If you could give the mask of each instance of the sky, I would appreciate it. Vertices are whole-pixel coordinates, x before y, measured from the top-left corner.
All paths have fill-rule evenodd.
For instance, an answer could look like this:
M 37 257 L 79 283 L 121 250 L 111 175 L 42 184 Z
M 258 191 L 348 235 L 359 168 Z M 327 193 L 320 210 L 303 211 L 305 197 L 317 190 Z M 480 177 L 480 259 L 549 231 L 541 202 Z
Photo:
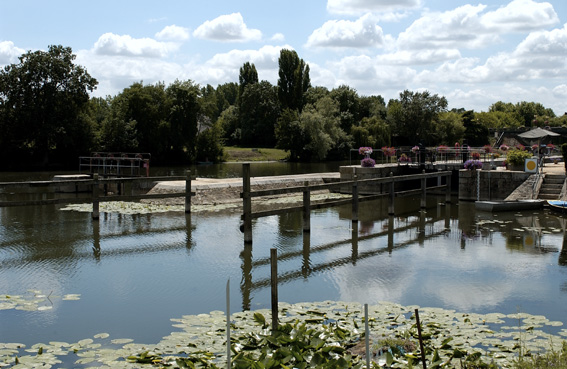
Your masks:
M 214 0 L 200 1 L 188 0 L 138 1 L 0 0 L 0 67 L 18 62 L 18 57 L 28 51 L 47 50 L 50 44 L 73 48 L 77 64 L 82 65 L 99 83 L 92 96 L 114 96 L 135 82 L 169 84 L 177 80 L 190 80 L 202 86 L 238 82 L 240 67 L 247 62 L 254 63 L 260 79 L 277 84 L 280 49 L 292 49 L 310 66 L 311 85 L 332 88 L 346 85 L 356 90 L 360 96 L 380 95 L 386 100 L 398 98 L 401 91 L 428 92 L 446 97 L 450 107 L 486 112 L 497 101 L 516 103 L 524 101 L 541 103 L 559 115 L 567 114 L 567 0 L 523 0 L 474 2 L 458 0 Z

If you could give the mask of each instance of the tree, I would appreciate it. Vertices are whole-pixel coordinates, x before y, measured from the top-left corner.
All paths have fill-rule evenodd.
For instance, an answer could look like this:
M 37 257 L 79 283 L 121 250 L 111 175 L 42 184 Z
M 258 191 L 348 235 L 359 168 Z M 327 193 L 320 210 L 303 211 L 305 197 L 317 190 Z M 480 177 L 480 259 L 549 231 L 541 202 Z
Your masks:
M 190 79 L 186 81 L 176 81 L 167 88 L 166 92 L 170 105 L 168 120 L 169 124 L 169 131 L 166 135 L 166 146 L 169 152 L 169 160 L 176 161 L 195 160 L 196 138 L 198 130 L 198 119 L 201 109 L 199 102 L 200 93 L 198 85 L 194 84 Z M 173 160 L 172 157 L 178 159 Z
M 477 120 L 475 116 L 474 111 L 467 111 L 462 114 L 462 119 L 464 127 L 465 127 L 464 138 L 469 146 L 482 146 L 488 143 L 488 139 L 489 131 L 487 127 L 483 125 Z
M 435 142 L 441 144 L 449 146 L 453 146 L 457 142 L 461 142 L 465 131 L 465 128 L 463 124 L 461 114 L 454 112 L 444 112 L 439 115 L 434 125 L 435 129 Z
M 0 73 L 0 129 L 2 133 L 0 140 L 1 155 L 17 158 L 12 164 L 16 164 L 17 159 L 28 158 L 27 165 L 32 163 L 46 166 L 54 160 L 68 164 L 76 163 L 77 156 L 90 150 L 93 136 L 91 121 L 84 113 L 89 103 L 89 93 L 95 89 L 98 82 L 82 67 L 74 64 L 75 57 L 71 48 L 51 45 L 47 51 L 29 51 L 18 58 L 20 63 L 6 66 Z
M 241 97 L 240 109 L 239 112 L 240 116 L 241 144 L 245 146 L 268 147 L 273 147 L 276 142 L 274 130 L 279 114 L 279 107 L 276 90 L 273 85 L 267 81 L 263 81 L 259 83 L 247 85 Z
M 413 92 L 406 90 L 400 93 L 400 100 L 391 100 L 388 104 L 388 120 L 399 137 L 399 144 L 415 145 L 421 141 L 425 143 L 429 141 L 433 138 L 433 123 L 439 113 L 446 111 L 448 103 L 445 97 L 441 97 L 436 94 L 432 96 L 428 91 L 422 92 Z
M 275 134 L 277 141 L 276 147 L 289 152 L 291 161 L 297 161 L 302 157 L 306 140 L 304 130 L 299 119 L 299 115 L 298 110 L 284 109 L 277 120 L 275 130 Z
M 331 91 L 330 95 L 338 104 L 339 109 L 340 125 L 344 132 L 350 133 L 351 127 L 359 122 L 361 118 L 359 108 L 359 99 L 357 91 L 345 85 L 342 85 Z
M 309 67 L 303 60 L 299 58 L 296 52 L 292 50 L 283 49 L 280 51 L 279 64 L 278 95 L 282 110 L 287 108 L 301 111 L 305 102 L 304 95 L 310 86 Z
M 240 68 L 239 79 L 239 97 L 243 95 L 244 90 L 248 85 L 257 83 L 259 82 L 258 75 L 255 65 L 247 62 Z

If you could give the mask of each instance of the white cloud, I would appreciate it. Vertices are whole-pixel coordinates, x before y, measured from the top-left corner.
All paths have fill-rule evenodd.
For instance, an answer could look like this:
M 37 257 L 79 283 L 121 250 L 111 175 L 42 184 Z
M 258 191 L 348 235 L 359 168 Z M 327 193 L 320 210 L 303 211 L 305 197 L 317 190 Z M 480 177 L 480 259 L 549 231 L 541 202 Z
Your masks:
M 232 42 L 237 41 L 235 42 L 257 41 L 261 39 L 262 35 L 260 30 L 248 28 L 243 19 L 242 15 L 239 13 L 232 13 L 234 14 L 220 16 L 210 21 L 206 21 L 193 32 L 193 36 L 197 38 L 219 41 Z
M 555 97 L 563 100 L 567 99 L 567 84 L 562 84 L 553 88 L 552 92 Z
M 565 62 L 565 57 L 567 54 L 567 23 L 563 28 L 555 29 L 551 31 L 546 31 L 534 32 L 528 35 L 518 46 L 515 51 L 516 55 L 540 55 L 547 58 L 552 57 L 561 57 Z
M 538 3 L 531 0 L 514 0 L 506 5 L 501 7 L 495 11 L 489 12 L 483 16 L 481 22 L 486 29 L 493 31 L 497 30 L 502 31 L 527 31 L 539 29 L 557 24 L 559 21 L 558 17 L 552 5 L 546 2 Z
M 306 47 L 325 47 L 348 48 L 360 48 L 383 45 L 383 33 L 381 27 L 377 25 L 374 17 L 370 14 L 366 14 L 354 22 L 345 20 L 333 20 L 325 22 L 322 27 L 317 29 L 309 36 Z
M 173 45 L 168 43 L 159 42 L 153 39 L 147 38 L 135 39 L 128 35 L 118 35 L 111 33 L 105 33 L 98 39 L 94 45 L 94 50 L 96 54 L 105 55 L 115 55 L 140 57 L 159 58 L 165 57 L 173 47 Z
M 270 40 L 276 42 L 282 42 L 286 39 L 285 38 L 284 34 L 280 33 L 277 33 L 273 35 Z
M 327 0 L 327 10 L 331 13 L 338 14 L 357 15 L 369 12 L 388 12 L 418 8 L 421 4 L 421 0 Z
M 190 39 L 190 31 L 186 28 L 174 25 L 166 26 L 166 27 L 155 35 L 156 39 L 160 40 L 177 41 L 184 41 Z
M 18 57 L 25 53 L 25 50 L 20 48 L 16 47 L 12 41 L 0 41 L 0 65 L 6 65 L 18 62 Z
M 380 55 L 377 58 L 380 64 L 401 65 L 420 65 L 437 63 L 453 59 L 458 59 L 462 57 L 458 49 L 430 49 L 428 50 L 418 50 L 414 51 L 404 50 L 392 53 Z
M 500 37 L 496 34 L 484 32 L 484 28 L 481 23 L 479 14 L 487 7 L 484 5 L 473 6 L 469 5 L 464 5 L 453 10 L 441 13 L 437 12 L 424 14 L 423 16 L 415 21 L 403 32 L 398 36 L 398 45 L 400 49 L 455 48 L 476 48 L 485 47 L 498 41 Z

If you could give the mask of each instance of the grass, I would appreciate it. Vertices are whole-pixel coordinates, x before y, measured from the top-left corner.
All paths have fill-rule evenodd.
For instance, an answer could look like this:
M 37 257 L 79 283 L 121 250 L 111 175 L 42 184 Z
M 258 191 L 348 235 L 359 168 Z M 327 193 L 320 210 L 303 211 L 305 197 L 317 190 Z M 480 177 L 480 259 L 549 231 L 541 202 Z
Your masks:
M 225 161 L 230 162 L 264 161 L 277 161 L 286 160 L 289 155 L 284 150 L 269 148 L 252 148 L 230 147 L 224 147 L 225 157 Z
M 544 354 L 539 355 L 535 355 L 531 357 L 527 358 L 521 358 L 517 360 L 514 364 L 514 368 L 523 369 L 546 368 L 564 369 L 567 368 L 567 343 L 563 341 L 563 346 L 560 351 L 552 350 Z

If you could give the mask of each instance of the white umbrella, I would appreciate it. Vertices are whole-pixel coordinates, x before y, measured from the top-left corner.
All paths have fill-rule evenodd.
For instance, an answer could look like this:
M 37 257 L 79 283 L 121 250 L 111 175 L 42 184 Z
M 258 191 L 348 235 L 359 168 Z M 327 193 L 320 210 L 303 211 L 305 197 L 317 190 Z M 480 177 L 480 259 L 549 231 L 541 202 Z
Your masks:
M 518 135 L 519 137 L 532 140 L 538 139 L 538 147 L 537 154 L 539 158 L 540 156 L 539 151 L 541 139 L 545 137 L 552 136 L 560 136 L 560 134 L 547 130 L 538 127 L 533 129 L 529 131 L 519 134 Z

